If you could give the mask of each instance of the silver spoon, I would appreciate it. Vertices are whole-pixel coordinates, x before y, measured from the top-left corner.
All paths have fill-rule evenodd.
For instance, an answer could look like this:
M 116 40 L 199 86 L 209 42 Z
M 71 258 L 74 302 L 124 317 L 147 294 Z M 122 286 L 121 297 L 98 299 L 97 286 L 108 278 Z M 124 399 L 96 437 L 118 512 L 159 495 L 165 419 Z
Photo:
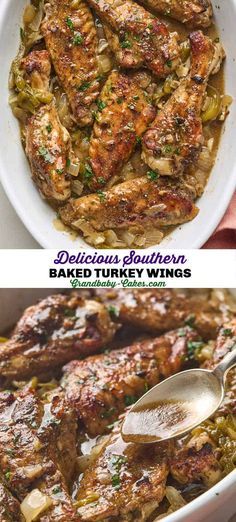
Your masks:
M 225 394 L 225 382 L 227 373 L 232 367 L 236 365 L 236 344 L 232 349 L 216 367 L 213 371 L 201 369 L 193 369 L 184 371 L 167 378 L 166 380 L 155 386 L 137 401 L 127 414 L 123 423 L 121 432 L 123 438 L 126 442 L 149 443 L 163 440 L 167 440 L 184 435 L 210 417 L 218 409 L 221 404 Z

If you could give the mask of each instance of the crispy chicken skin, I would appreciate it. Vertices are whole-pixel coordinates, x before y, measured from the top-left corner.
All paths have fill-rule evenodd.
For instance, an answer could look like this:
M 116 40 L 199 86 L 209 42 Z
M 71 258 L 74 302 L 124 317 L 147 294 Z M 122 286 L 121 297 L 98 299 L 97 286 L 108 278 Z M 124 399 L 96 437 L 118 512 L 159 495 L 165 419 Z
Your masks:
M 215 53 L 215 47 L 211 40 L 200 31 L 190 33 L 191 57 L 191 68 L 188 76 L 182 80 L 179 86 L 158 114 L 151 127 L 144 135 L 142 141 L 143 149 L 142 158 L 152 169 L 163 175 L 174 176 L 182 174 L 190 164 L 194 164 L 197 160 L 203 144 L 203 135 L 201 115 L 203 100 L 212 66 Z
M 127 406 L 134 402 L 150 388 L 159 382 L 161 378 L 165 378 L 182 369 L 187 355 L 188 343 L 199 339 L 198 335 L 194 330 L 187 328 L 170 332 L 158 338 L 141 342 L 119 350 L 113 350 L 107 354 L 103 354 L 87 358 L 83 361 L 73 361 L 64 368 L 64 374 L 61 384 L 65 391 L 67 400 L 76 410 L 80 424 L 90 436 L 96 436 L 105 432 L 108 425 L 117 420 L 119 414 L 123 412 Z
M 124 73 L 113 71 L 109 77 L 101 93 L 98 106 L 100 109 L 97 120 L 94 125 L 89 150 L 90 161 L 95 178 L 93 178 L 90 184 L 90 188 L 95 189 L 100 187 L 102 188 L 110 178 L 118 174 L 124 164 L 129 158 L 138 140 L 155 117 L 156 111 L 150 100 L 147 96 L 145 89 L 151 81 L 150 76 L 144 72 L 136 72 L 132 74 Z
M 3 477 L 0 480 L 0 522 L 23 522 L 23 518 L 21 514 L 19 501 L 13 497 L 13 496 L 6 486 Z
M 78 511 L 82 521 L 91 522 L 101 522 L 108 519 L 123 521 L 130 520 L 136 521 L 142 520 L 141 515 L 145 513 L 152 513 L 164 497 L 166 481 L 169 469 L 164 449 L 159 445 L 151 445 L 125 444 L 120 435 L 120 426 L 114 429 L 108 441 L 95 461 L 85 472 L 81 482 L 78 497 Z M 96 496 L 96 501 L 90 500 L 91 491 Z
M 56 72 L 60 82 L 68 97 L 74 117 L 77 123 L 82 126 L 92 123 L 92 113 L 91 106 L 98 96 L 99 92 L 97 53 L 98 40 L 93 18 L 89 8 L 84 1 L 81 1 L 75 10 L 70 1 L 51 0 L 46 9 L 46 17 L 43 22 L 42 27 L 42 32 Z
M 183 23 L 187 24 L 191 27 L 207 27 L 211 25 L 213 12 L 212 9 L 211 0 L 140 0 L 146 7 L 150 8 L 155 12 L 166 15 Z
M 0 398 L 0 466 L 11 490 L 21 502 L 29 492 L 35 489 L 39 489 L 41 493 L 48 496 L 51 502 L 47 510 L 40 519 L 41 522 L 66 522 L 70 520 L 77 521 L 68 491 L 68 489 L 61 465 L 66 455 L 70 455 L 71 470 L 73 470 L 76 456 L 76 425 L 73 414 L 65 404 L 62 412 L 62 406 L 58 409 L 52 404 L 49 411 L 31 387 L 26 387 L 14 396 L 11 392 L 2 392 Z
M 131 0 L 118 0 L 115 2 L 112 0 L 88 0 L 89 5 L 93 8 L 100 18 L 104 22 L 118 35 L 118 38 L 113 38 L 109 41 L 115 53 L 118 63 L 123 67 L 140 67 L 144 65 L 153 71 L 158 77 L 166 77 L 177 65 L 179 61 L 179 51 L 177 37 L 176 33 L 170 33 L 166 25 L 148 12 L 142 7 Z
M 98 352 L 104 345 L 111 340 L 117 328 L 112 321 L 109 314 L 104 305 L 95 301 L 82 301 L 78 295 L 70 295 L 66 296 L 58 294 L 48 297 L 37 304 L 27 309 L 18 323 L 10 340 L 0 347 L 0 382 L 9 382 L 15 379 L 20 380 L 30 378 L 35 375 L 46 378 L 53 374 L 66 363 L 74 359 Z
M 45 91 L 49 91 L 49 82 L 51 71 L 51 66 L 50 59 L 48 51 L 44 50 L 38 51 L 33 51 L 29 53 L 26 57 L 21 60 L 20 68 L 24 71 L 24 79 L 30 84 L 33 89 Z
M 166 331 L 183 326 L 188 323 L 194 326 L 194 327 L 205 340 L 214 339 L 217 335 L 219 327 L 222 325 L 225 318 L 229 313 L 227 310 L 224 312 L 220 311 L 218 305 L 213 302 L 211 296 L 211 291 L 207 289 L 200 292 L 177 289 L 119 289 L 115 290 L 109 289 L 99 289 L 91 291 L 91 297 L 99 299 L 99 301 L 105 304 L 111 312 L 112 317 L 120 323 L 127 324 L 139 329 L 157 334 Z
M 70 154 L 70 139 L 69 134 L 65 128 L 61 125 L 54 102 L 49 105 L 43 105 L 29 120 L 26 127 L 26 151 L 31 167 L 32 176 L 43 197 L 57 204 L 60 204 L 69 198 L 71 193 L 70 181 L 66 172 L 66 164 Z
M 60 209 L 60 215 L 63 222 L 73 228 L 79 229 L 82 223 L 87 221 L 95 230 L 100 231 L 113 228 L 124 229 L 130 226 L 135 225 L 157 227 L 183 223 L 191 220 L 197 215 L 198 210 L 186 191 L 180 188 L 175 189 L 174 186 L 166 187 L 160 185 L 154 181 L 150 181 L 145 177 L 140 177 L 117 185 L 103 193 L 99 194 L 93 194 L 76 199 L 71 199 L 64 207 Z

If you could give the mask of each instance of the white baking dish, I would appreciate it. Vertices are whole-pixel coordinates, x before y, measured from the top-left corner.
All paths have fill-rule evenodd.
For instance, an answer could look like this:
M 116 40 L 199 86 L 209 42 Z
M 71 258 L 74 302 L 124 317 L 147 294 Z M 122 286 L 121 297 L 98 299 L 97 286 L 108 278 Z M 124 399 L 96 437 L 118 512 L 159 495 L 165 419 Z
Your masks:
M 229 522 L 231 517 L 236 513 L 236 501 L 235 497 L 236 487 L 236 470 L 226 477 L 215 486 L 199 497 L 163 520 L 166 522 Z M 35 303 L 39 299 L 54 292 L 52 289 L 43 289 L 39 290 L 29 289 L 0 289 L 0 301 L 3 312 L 0 316 L 0 334 L 12 327 L 19 318 L 24 309 L 28 306 Z M 59 292 L 59 289 L 54 291 Z M 234 296 L 236 295 L 233 289 Z
M 79 238 L 75 243 L 68 234 L 56 230 L 53 224 L 55 214 L 48 204 L 42 200 L 30 177 L 30 169 L 20 142 L 18 122 L 14 117 L 8 104 L 8 79 L 10 63 L 17 53 L 19 42 L 19 27 L 24 6 L 28 2 L 25 0 L 0 0 L 0 47 L 1 51 L 0 100 L 0 172 L 2 183 L 14 208 L 25 225 L 37 241 L 45 248 L 64 248 L 85 247 L 84 241 Z M 216 164 L 210 178 L 206 191 L 199 201 L 198 205 L 200 209 L 199 215 L 193 221 L 178 228 L 162 242 L 161 246 L 167 248 L 200 248 L 212 233 L 222 217 L 228 205 L 236 186 L 235 136 L 236 130 L 236 104 L 233 104 L 226 122 Z M 214 8 L 216 19 L 227 55 L 225 67 L 226 77 L 226 92 L 236 98 L 235 63 L 236 56 L 235 35 L 236 9 L 236 0 L 220 0 Z

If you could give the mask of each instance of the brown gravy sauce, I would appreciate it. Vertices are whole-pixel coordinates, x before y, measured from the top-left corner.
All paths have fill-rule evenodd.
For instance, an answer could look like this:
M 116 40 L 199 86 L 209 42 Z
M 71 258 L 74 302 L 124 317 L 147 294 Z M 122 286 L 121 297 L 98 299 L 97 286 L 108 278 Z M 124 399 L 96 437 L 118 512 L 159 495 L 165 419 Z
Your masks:
M 122 427 L 122 437 L 127 442 L 134 442 L 138 443 L 160 441 L 171 436 L 176 436 L 195 423 L 195 412 L 192 402 L 184 401 L 159 401 L 141 406 L 133 411 L 129 412 Z

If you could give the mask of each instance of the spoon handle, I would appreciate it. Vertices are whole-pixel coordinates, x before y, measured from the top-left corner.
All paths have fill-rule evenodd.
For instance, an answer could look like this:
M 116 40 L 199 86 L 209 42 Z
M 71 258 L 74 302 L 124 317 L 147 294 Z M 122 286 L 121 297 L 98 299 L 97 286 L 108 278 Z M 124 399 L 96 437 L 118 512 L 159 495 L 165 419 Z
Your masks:
M 217 377 L 221 379 L 219 380 L 223 380 L 225 379 L 228 372 L 232 367 L 236 365 L 236 344 L 234 344 L 231 349 L 230 351 L 223 359 L 215 368 L 212 372 L 217 375 Z

